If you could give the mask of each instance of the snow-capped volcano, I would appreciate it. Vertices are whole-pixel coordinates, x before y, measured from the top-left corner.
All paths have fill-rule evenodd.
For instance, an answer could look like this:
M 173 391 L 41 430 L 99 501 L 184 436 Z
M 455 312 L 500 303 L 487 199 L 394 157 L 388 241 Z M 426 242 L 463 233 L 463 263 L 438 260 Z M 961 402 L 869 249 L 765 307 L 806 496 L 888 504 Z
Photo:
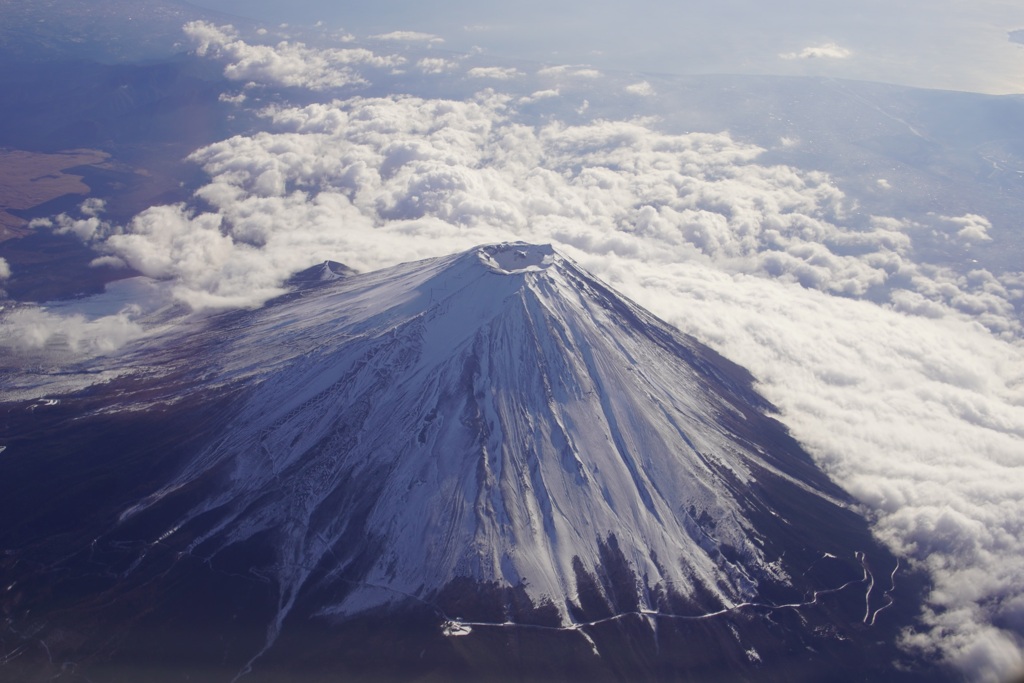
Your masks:
M 256 316 L 220 355 L 218 373 L 254 384 L 243 408 L 217 442 L 208 447 L 182 475 L 152 497 L 156 500 L 222 463 L 229 463 L 232 479 L 222 492 L 192 509 L 181 524 L 214 511 L 219 521 L 190 544 L 232 545 L 267 530 L 278 531 L 282 554 L 279 576 L 286 596 L 295 597 L 314 568 L 330 563 L 330 575 L 345 576 L 352 566 L 364 567 L 356 589 L 322 611 L 344 613 L 415 595 L 427 599 L 457 577 L 524 587 L 534 601 L 554 603 L 566 618 L 577 593 L 577 571 L 595 572 L 606 540 L 613 536 L 629 567 L 648 583 L 638 599 L 642 608 L 656 608 L 652 592 L 672 588 L 686 597 L 709 592 L 723 606 L 754 598 L 760 580 L 786 581 L 788 576 L 746 512 L 761 477 L 793 479 L 748 438 L 749 393 L 700 355 L 707 353 L 601 285 L 550 247 L 510 243 L 349 279 L 317 294 Z M 819 498 L 836 492 L 814 481 L 797 484 Z M 147 507 L 145 502 L 124 512 L 125 520 Z M 354 533 L 374 543 L 351 544 Z
M 818 658 L 847 641 L 877 638 L 877 633 L 853 637 L 846 629 L 869 629 L 893 603 L 896 561 L 876 544 L 845 498 L 771 417 L 746 372 L 622 298 L 548 245 L 501 244 L 355 276 L 339 268 L 258 311 L 225 316 L 193 338 L 149 355 L 153 363 L 173 366 L 157 395 L 216 395 L 220 409 L 187 413 L 193 432 L 175 455 L 176 468 L 141 495 L 126 495 L 87 546 L 90 566 L 105 543 L 119 558 L 119 583 L 105 590 L 173 594 L 189 560 L 201 558 L 208 572 L 260 581 L 264 634 L 249 647 L 242 673 L 287 647 L 287 633 L 313 621 L 327 625 L 422 608 L 447 623 L 445 635 L 530 625 L 585 639 L 587 658 L 651 637 L 659 659 L 665 619 L 684 641 L 699 627 L 716 657 L 752 667 L 775 656 L 792 658 L 794 632 Z M 647 624 L 648 635 L 611 636 L 602 628 L 620 621 Z M 711 655 L 695 650 L 680 664 L 660 664 L 649 671 L 688 671 Z M 136 402 L 151 389 L 146 385 L 121 401 Z M 784 617 L 795 612 L 803 625 L 788 624 Z

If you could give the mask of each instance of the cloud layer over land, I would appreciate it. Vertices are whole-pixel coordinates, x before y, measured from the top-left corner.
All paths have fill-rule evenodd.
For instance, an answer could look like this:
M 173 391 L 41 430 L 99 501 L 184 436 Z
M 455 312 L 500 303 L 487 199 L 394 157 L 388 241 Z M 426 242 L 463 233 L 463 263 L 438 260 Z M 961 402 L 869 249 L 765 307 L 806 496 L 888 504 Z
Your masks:
M 219 27 L 206 22 L 197 21 L 184 25 L 185 34 L 194 41 L 199 56 L 223 57 L 228 60 L 224 75 L 233 80 L 306 88 L 320 90 L 365 82 L 354 67 L 369 66 L 381 68 L 398 66 L 405 62 L 401 57 L 379 56 L 366 48 L 313 49 L 301 42 L 282 41 L 273 46 L 247 43 L 239 38 L 231 27 Z
M 189 203 L 152 207 L 123 227 L 104 222 L 100 206 L 88 204 L 81 215 L 56 216 L 49 225 L 93 244 L 103 262 L 122 262 L 163 283 L 177 301 L 195 310 L 258 306 L 281 291 L 288 274 L 330 257 L 362 271 L 506 239 L 552 243 L 651 310 L 751 369 L 792 430 L 831 474 L 862 501 L 881 538 L 934 577 L 922 629 L 905 637 L 906 647 L 945 658 L 979 681 L 995 681 L 1024 669 L 1024 359 L 1020 312 L 1024 283 L 1020 273 L 954 268 L 914 260 L 913 241 L 922 229 L 944 232 L 953 244 L 991 240 L 991 223 L 981 214 L 932 215 L 928 225 L 900 216 L 865 216 L 835 180 L 823 172 L 764 162 L 765 150 L 723 132 L 668 133 L 654 117 L 587 118 L 575 101 L 567 108 L 563 89 L 583 82 L 606 88 L 599 71 L 581 66 L 556 66 L 532 72 L 429 56 L 407 61 L 422 71 L 482 89 L 461 99 L 391 94 L 336 99 L 333 90 L 369 80 L 360 67 L 387 69 L 406 63 L 359 48 L 318 50 L 297 42 L 251 45 L 226 28 L 194 23 L 187 28 L 200 53 L 223 60 L 227 76 L 261 87 L 299 87 L 326 92 L 318 103 L 291 104 L 279 97 L 258 104 L 265 130 L 211 144 L 191 156 L 209 177 Z M 8 318 L 1 342 L 26 348 L 46 339 L 45 313 L 21 312 Z M 632 107 L 656 95 L 652 85 L 632 79 L 620 91 Z M 117 314 L 130 326 L 142 321 L 129 313 Z M 885 181 L 898 190 L 898 176 Z

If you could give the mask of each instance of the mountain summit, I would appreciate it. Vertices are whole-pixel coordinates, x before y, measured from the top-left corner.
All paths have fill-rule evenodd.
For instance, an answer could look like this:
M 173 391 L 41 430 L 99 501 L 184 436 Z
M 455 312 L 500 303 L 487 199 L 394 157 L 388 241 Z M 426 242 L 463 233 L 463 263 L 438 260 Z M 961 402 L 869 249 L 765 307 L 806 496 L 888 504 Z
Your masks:
M 788 464 L 766 454 L 748 423 L 765 404 L 750 393 L 743 374 L 612 292 L 550 247 L 509 243 L 354 278 L 251 319 L 220 352 L 215 371 L 222 377 L 244 376 L 251 389 L 231 425 L 181 474 L 149 499 L 155 501 L 220 465 L 231 469 L 231 484 L 187 513 L 181 524 L 216 515 L 217 520 L 191 544 L 228 547 L 264 531 L 273 531 L 284 557 L 295 559 L 280 574 L 286 610 L 321 563 L 330 563 L 330 573 L 359 583 L 335 604 L 321 606 L 326 613 L 350 613 L 412 595 L 426 599 L 460 577 L 524 588 L 534 601 L 550 601 L 568 623 L 580 571 L 594 573 L 611 537 L 627 565 L 650 585 L 627 601 L 633 607 L 656 608 L 654 595 L 669 590 L 722 605 L 751 600 L 760 581 L 784 581 L 788 577 L 749 514 L 766 485 L 776 478 L 825 503 L 840 494 L 801 457 Z M 122 514 L 125 521 L 149 506 L 145 501 Z
M 98 647 L 110 662 L 152 646 L 145 634 L 198 620 L 222 625 L 223 656 L 238 675 L 264 681 L 295 665 L 375 680 L 440 675 L 447 678 L 685 680 L 714 668 L 740 680 L 795 680 L 840 668 L 837 675 L 897 680 L 895 635 L 916 607 L 911 578 L 897 600 L 898 562 L 873 540 L 844 493 L 828 480 L 768 412 L 746 372 L 612 291 L 550 246 L 499 244 L 370 273 L 324 278 L 258 311 L 224 316 L 195 338 L 155 355 L 166 368 L 158 390 L 141 380 L 87 421 L 92 432 L 125 423 L 163 412 L 161 446 L 130 444 L 120 458 L 138 469 L 143 449 L 162 464 L 148 464 L 148 484 L 134 480 L 118 489 L 87 538 L 81 538 L 60 572 L 117 576 L 117 580 L 61 591 L 62 630 L 95 624 L 97 598 L 136 601 L 130 620 L 139 630 L 116 647 Z M 187 661 L 189 648 L 167 641 L 158 648 Z M 39 546 L 25 539 L 16 551 L 24 562 Z M 190 672 L 224 680 L 200 667 Z M 95 406 L 95 395 L 76 399 Z

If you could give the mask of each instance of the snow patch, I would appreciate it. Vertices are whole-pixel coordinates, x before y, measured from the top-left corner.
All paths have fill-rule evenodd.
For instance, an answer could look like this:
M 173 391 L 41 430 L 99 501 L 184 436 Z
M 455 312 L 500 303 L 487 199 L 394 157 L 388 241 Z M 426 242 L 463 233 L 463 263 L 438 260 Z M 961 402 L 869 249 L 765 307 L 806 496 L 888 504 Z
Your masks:
M 442 627 L 442 631 L 445 636 L 452 637 L 459 637 L 469 635 L 472 631 L 472 627 L 466 624 L 452 621 L 446 621 Z
M 479 249 L 478 254 L 481 262 L 494 271 L 503 274 L 515 274 L 527 272 L 538 272 L 550 267 L 555 261 L 555 253 L 551 245 L 533 245 L 521 243 L 504 243 Z

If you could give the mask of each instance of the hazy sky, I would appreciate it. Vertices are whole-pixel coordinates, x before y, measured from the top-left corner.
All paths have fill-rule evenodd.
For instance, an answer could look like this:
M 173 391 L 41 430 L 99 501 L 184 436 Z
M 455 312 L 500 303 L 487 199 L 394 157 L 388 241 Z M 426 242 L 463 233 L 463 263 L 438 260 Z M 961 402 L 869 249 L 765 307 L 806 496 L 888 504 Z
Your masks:
M 328 26 L 346 28 L 358 37 L 397 30 L 428 31 L 445 39 L 445 47 L 462 52 L 477 47 L 497 56 L 588 63 L 603 67 L 649 72 L 698 73 L 814 74 L 889 82 L 924 87 L 996 93 L 1024 92 L 1024 45 L 1010 41 L 1009 32 L 1024 28 L 1024 3 L 1012 0 L 926 0 L 838 2 L 834 0 L 787 0 L 765 3 L 752 0 L 723 0 L 715 4 L 658 0 L 637 0 L 631 3 L 570 0 L 529 0 L 517 4 L 440 0 L 428 3 L 394 0 L 369 5 L 308 0 L 205 0 L 197 4 L 271 23 L 311 24 L 319 20 Z

